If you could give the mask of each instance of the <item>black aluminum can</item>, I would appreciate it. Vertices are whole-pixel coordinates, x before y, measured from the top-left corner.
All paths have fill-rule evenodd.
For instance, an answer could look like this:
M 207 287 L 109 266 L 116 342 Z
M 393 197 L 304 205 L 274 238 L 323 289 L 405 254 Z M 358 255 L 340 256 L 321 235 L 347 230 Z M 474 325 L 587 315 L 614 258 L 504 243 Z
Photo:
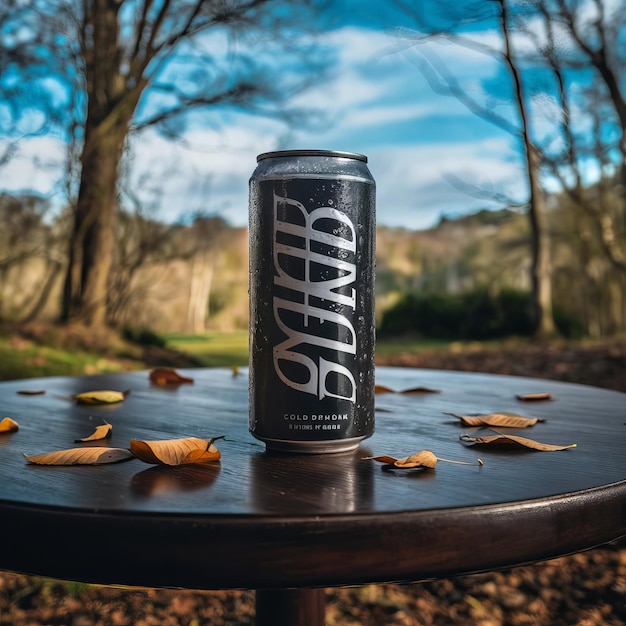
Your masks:
M 292 150 L 266 153 L 257 156 L 258 165 L 250 180 L 249 228 L 250 249 L 250 431 L 270 449 L 304 453 L 342 452 L 356 448 L 361 440 L 372 435 L 374 427 L 374 375 L 375 324 L 374 307 L 375 242 L 375 184 L 367 166 L 367 158 L 361 154 L 319 150 Z

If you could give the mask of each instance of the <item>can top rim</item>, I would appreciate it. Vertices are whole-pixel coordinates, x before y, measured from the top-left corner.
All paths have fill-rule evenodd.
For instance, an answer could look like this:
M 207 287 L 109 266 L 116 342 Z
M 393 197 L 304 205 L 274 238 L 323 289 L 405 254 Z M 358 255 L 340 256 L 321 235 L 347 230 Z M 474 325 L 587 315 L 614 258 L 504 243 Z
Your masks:
M 325 157 L 346 158 L 361 161 L 367 163 L 367 156 L 359 153 L 344 151 L 327 150 L 309 149 L 297 149 L 293 150 L 286 150 L 266 152 L 258 155 L 257 158 L 257 162 L 268 158 L 296 156 L 304 157 L 308 156 L 319 157 Z

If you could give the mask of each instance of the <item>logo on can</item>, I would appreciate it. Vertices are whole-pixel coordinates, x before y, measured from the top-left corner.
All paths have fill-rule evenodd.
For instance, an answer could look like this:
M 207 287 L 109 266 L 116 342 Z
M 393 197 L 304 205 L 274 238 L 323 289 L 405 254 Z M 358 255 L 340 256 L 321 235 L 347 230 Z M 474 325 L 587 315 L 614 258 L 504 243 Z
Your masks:
M 374 182 L 361 155 L 316 151 L 294 151 L 260 155 L 258 168 L 251 179 L 250 200 L 250 431 L 270 448 L 303 452 L 329 452 L 351 449 L 373 432 L 374 356 Z
M 274 368 L 279 378 L 291 388 L 316 396 L 321 400 L 327 396 L 356 402 L 355 367 L 349 368 L 341 364 L 341 355 L 356 355 L 357 345 L 356 331 L 349 315 L 332 309 L 334 304 L 353 313 L 356 308 L 356 230 L 350 218 L 341 210 L 327 206 L 316 208 L 310 214 L 298 200 L 278 196 L 274 194 L 274 286 L 285 289 L 276 289 L 273 296 L 274 321 L 287 337 L 273 348 Z M 306 346 L 326 348 L 338 358 L 331 361 L 318 354 L 317 362 L 306 354 Z M 307 370 L 308 380 L 303 383 L 292 379 L 293 373 L 298 367 L 286 368 L 280 364 L 300 365 Z M 290 325 L 288 312 L 295 312 L 303 323 Z M 303 245 L 296 247 L 283 242 L 290 237 L 296 237 Z M 335 374 L 337 385 L 330 389 L 328 380 L 330 374 Z M 329 327 L 333 330 L 332 337 L 325 336 Z M 326 254 L 315 248 L 326 248 Z M 290 208 L 295 215 L 290 219 Z

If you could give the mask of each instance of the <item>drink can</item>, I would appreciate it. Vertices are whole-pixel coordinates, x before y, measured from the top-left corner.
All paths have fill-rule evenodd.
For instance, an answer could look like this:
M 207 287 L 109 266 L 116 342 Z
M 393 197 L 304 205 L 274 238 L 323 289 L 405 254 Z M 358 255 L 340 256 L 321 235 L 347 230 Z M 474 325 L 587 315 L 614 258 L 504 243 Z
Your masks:
M 306 453 L 342 452 L 356 448 L 374 430 L 374 360 L 375 338 L 374 296 L 375 250 L 375 183 L 368 168 L 366 156 L 354 153 L 319 150 L 291 150 L 260 154 L 250 182 L 249 224 L 250 258 L 250 432 L 273 450 Z

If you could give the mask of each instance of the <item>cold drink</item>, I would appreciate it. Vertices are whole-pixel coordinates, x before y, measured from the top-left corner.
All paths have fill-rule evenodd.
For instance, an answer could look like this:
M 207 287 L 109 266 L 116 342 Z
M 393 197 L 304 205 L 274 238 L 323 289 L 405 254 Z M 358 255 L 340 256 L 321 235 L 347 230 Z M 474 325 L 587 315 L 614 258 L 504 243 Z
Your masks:
M 306 453 L 340 452 L 356 448 L 359 442 L 374 432 L 374 358 L 375 336 L 374 300 L 375 242 L 375 184 L 367 166 L 367 158 L 360 154 L 317 150 L 293 150 L 260 154 L 257 158 L 258 165 L 250 180 L 250 431 L 256 437 L 264 441 L 268 449 Z

